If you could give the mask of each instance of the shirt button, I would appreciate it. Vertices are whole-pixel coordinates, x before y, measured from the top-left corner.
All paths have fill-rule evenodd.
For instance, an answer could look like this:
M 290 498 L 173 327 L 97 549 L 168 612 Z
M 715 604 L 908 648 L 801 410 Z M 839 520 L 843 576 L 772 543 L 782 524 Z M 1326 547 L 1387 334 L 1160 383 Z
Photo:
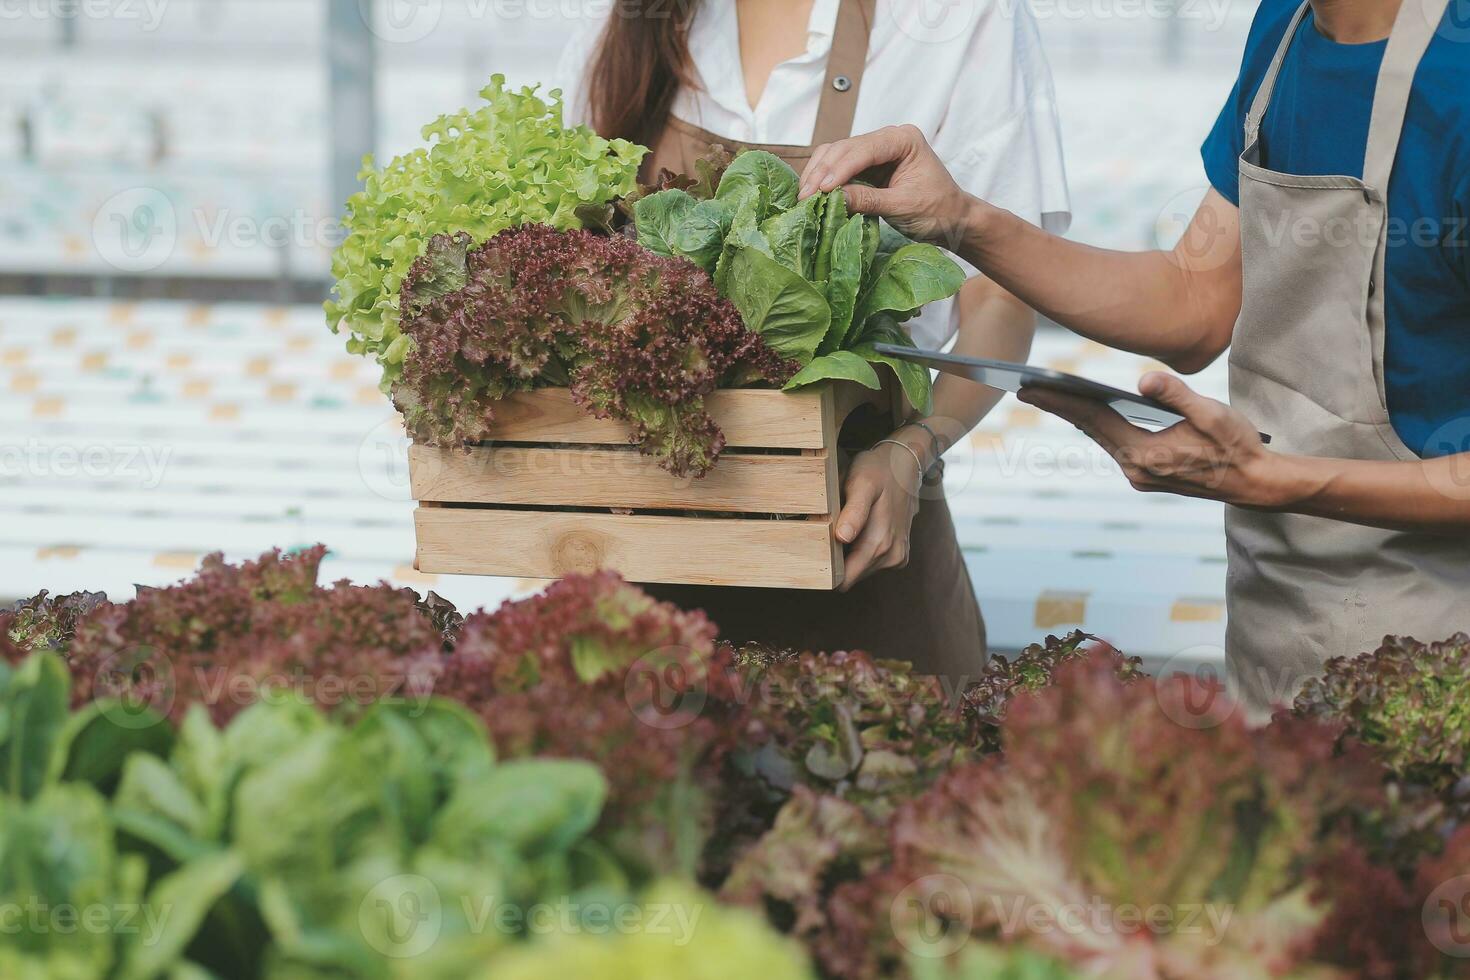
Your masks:
M 848 92 L 852 87 L 852 81 L 847 75 L 838 75 L 833 80 L 832 84 L 834 89 L 839 92 Z
M 1373 279 L 1370 279 L 1368 285 L 1368 296 L 1373 297 L 1376 293 L 1377 288 L 1376 283 Z

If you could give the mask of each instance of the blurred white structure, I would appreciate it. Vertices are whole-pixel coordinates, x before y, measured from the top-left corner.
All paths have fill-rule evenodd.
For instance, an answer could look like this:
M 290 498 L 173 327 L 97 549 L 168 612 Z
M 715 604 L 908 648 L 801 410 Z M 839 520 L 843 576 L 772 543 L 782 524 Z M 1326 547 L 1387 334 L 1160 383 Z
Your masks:
M 413 573 L 410 509 L 395 453 L 399 437 L 370 365 L 345 358 L 314 307 L 0 299 L 0 513 L 0 597 L 83 587 L 117 591 L 183 576 L 202 553 L 222 548 L 233 557 L 324 541 L 335 549 L 326 573 L 435 588 L 463 604 L 491 603 L 529 583 L 426 579 Z M 193 281 L 207 294 L 313 299 L 323 294 L 338 202 L 328 188 L 332 156 L 325 0 L 93 0 L 65 20 L 49 0 L 0 5 L 0 292 L 177 295 Z M 1073 432 L 1008 401 L 949 466 L 957 519 L 997 647 L 1011 647 L 1078 623 L 1150 656 L 1218 657 L 1223 629 L 1224 546 L 1218 506 L 1136 494 Z M 1171 243 L 1205 190 L 1197 149 L 1229 90 L 1255 3 L 1224 0 L 1031 0 L 1056 75 L 1076 217 L 1073 238 L 1131 249 Z M 525 84 L 548 78 L 573 20 L 611 0 L 361 0 L 375 4 L 379 160 L 417 145 L 421 125 L 470 103 L 493 71 Z M 1035 360 L 1130 386 L 1144 364 L 1056 332 L 1040 339 Z M 923 5 L 933 24 L 1011 0 L 891 0 Z M 116 472 L 125 453 L 163 461 L 154 477 Z M 1206 392 L 1223 396 L 1223 370 L 1204 377 Z M 92 453 L 102 472 L 65 462 Z
M 134 584 L 160 584 L 181 578 L 212 550 L 243 560 L 268 549 L 326 543 L 333 549 L 323 575 L 434 589 L 464 607 L 492 604 L 542 583 L 419 574 L 412 569 L 414 543 L 404 435 L 396 414 L 377 389 L 375 365 L 344 353 L 313 307 L 2 299 L 0 303 L 0 554 L 0 596 L 18 597 L 39 590 L 101 589 L 126 598 Z M 1218 507 L 1199 501 L 1134 493 L 1105 455 L 1068 425 L 1008 399 L 948 460 L 946 488 L 996 648 L 1015 649 L 1050 633 L 1083 626 L 1136 653 L 1164 658 L 1184 649 L 1218 656 L 1223 625 L 1224 547 Z M 1149 363 L 1055 331 L 1040 339 L 1033 360 L 1120 386 L 1134 385 Z M 1222 364 L 1196 380 L 1202 391 L 1223 396 Z

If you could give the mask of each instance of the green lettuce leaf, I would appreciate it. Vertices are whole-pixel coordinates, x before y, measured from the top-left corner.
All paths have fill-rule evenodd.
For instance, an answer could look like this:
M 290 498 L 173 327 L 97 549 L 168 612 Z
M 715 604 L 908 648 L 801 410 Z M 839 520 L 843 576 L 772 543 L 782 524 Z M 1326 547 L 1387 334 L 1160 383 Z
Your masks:
M 855 348 L 855 352 L 870 362 L 886 364 L 892 368 L 899 380 L 910 404 L 919 414 L 926 414 L 932 410 L 932 377 L 926 367 L 880 353 L 874 348 L 873 344 L 882 343 L 911 348 L 915 347 L 902 327 L 887 314 L 879 314 L 870 321 L 861 343 Z
M 128 937 L 122 974 L 126 980 L 146 980 L 160 975 L 180 961 L 216 903 L 232 889 L 244 873 L 243 863 L 237 854 L 225 850 L 191 862 L 163 877 L 154 885 L 148 896 L 147 907 L 162 927 L 155 937 L 132 932 Z
M 840 188 L 822 196 L 825 202 L 821 209 L 822 221 L 813 264 L 812 277 L 814 281 L 826 281 L 830 278 L 833 259 L 833 252 L 837 236 L 846 226 L 849 220 L 846 204 L 845 195 Z
M 118 699 L 103 699 L 90 702 L 72 713 L 61 730 L 51 762 L 50 782 L 85 782 L 105 792 L 111 791 L 127 758 L 137 751 L 166 757 L 173 743 L 173 729 L 164 718 L 145 706 L 134 705 Z
M 39 793 L 56 764 L 54 760 L 67 721 L 71 678 L 60 657 L 50 652 L 31 655 L 9 677 L 4 691 L 0 693 L 0 709 L 3 713 L 4 727 L 0 734 L 0 774 L 3 778 L 3 789 L 16 798 L 27 799 Z
M 713 273 L 734 220 L 734 213 L 725 202 L 710 200 L 699 202 L 687 213 L 672 242 L 674 253 L 695 263 L 708 272 Z
M 120 856 L 105 801 L 90 787 L 78 784 L 46 786 L 30 801 L 0 793 L 0 908 L 6 908 L 9 920 L 0 948 L 0 976 L 20 978 L 106 978 L 115 974 L 120 926 L 129 923 L 141 930 L 151 926 L 138 911 L 147 869 L 141 856 Z M 46 928 L 47 917 L 71 909 L 70 927 L 62 928 L 63 919 L 51 919 L 58 927 Z M 99 911 L 109 914 L 102 929 L 91 924 Z M 30 927 L 39 918 L 43 928 Z
M 881 261 L 891 256 L 906 245 L 914 244 L 914 242 L 886 222 L 880 219 L 877 223 L 878 231 L 878 241 L 874 256 L 875 260 Z
M 831 324 L 831 310 L 824 295 L 814 286 L 755 247 L 741 247 L 730 257 L 727 279 L 728 297 L 740 312 L 748 327 L 761 335 L 769 346 L 785 357 L 795 360 L 803 366 L 811 360 Z
M 765 151 L 748 151 L 737 157 L 722 177 L 715 198 L 730 204 L 736 212 L 754 205 L 753 212 L 759 223 L 774 213 L 788 210 L 796 206 L 799 189 L 799 177 L 791 167 L 774 155 Z
M 790 390 L 825 380 L 844 380 L 853 381 L 875 390 L 881 388 L 881 381 L 870 363 L 862 356 L 852 351 L 840 350 L 815 358 L 785 385 L 785 390 Z
M 671 189 L 642 198 L 633 205 L 639 244 L 657 254 L 688 259 L 713 274 L 736 213 L 728 203 L 714 200 L 699 201 L 683 190 Z
M 634 206 L 634 216 L 639 244 L 660 255 L 671 256 L 676 255 L 674 243 L 681 227 L 696 203 L 695 199 L 684 190 L 670 189 L 639 199 Z
M 789 210 L 775 214 L 761 224 L 760 229 L 771 246 L 774 257 L 786 268 L 809 281 L 816 281 L 813 271 L 821 225 L 819 210 L 823 200 L 820 196 L 814 196 Z
M 854 215 L 844 223 L 840 231 L 835 234 L 829 260 L 829 274 L 826 285 L 826 293 L 832 316 L 831 325 L 818 352 L 827 353 L 844 348 L 853 322 L 853 316 L 861 285 L 863 266 L 862 254 L 865 223 L 861 215 Z
M 737 977 L 765 980 L 811 980 L 814 976 L 806 956 L 794 938 L 779 934 L 754 911 L 721 905 L 686 882 L 672 880 L 656 883 L 642 898 L 641 907 L 652 914 L 657 910 L 663 927 L 617 931 L 604 937 L 585 929 L 563 935 L 552 935 L 509 949 L 475 975 L 478 980 L 559 980 L 566 977 L 595 977 L 607 980 L 726 980 Z
M 862 250 L 863 282 L 868 282 L 875 265 L 883 238 L 883 228 L 887 227 L 878 218 L 865 216 L 864 220 Z
M 606 780 L 595 766 L 579 760 L 535 759 L 503 763 L 478 779 L 463 784 L 438 814 L 433 841 L 447 852 L 471 857 L 488 842 L 507 846 L 528 859 L 566 850 L 596 825 L 608 793 Z
M 889 312 L 899 319 L 906 319 L 928 303 L 947 298 L 955 294 L 965 283 L 964 271 L 937 247 L 926 244 L 911 243 L 903 245 L 886 258 L 881 255 L 875 260 L 874 271 L 857 305 L 854 322 L 864 325 L 872 315 Z

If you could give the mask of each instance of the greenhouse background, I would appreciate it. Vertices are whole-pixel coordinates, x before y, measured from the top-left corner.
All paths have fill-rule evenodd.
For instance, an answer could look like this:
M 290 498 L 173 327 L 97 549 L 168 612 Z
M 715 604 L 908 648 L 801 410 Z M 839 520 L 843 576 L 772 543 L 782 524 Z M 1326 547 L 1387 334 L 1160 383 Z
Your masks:
M 489 606 L 540 587 L 539 582 L 423 575 L 412 569 L 414 542 L 402 431 L 369 362 L 347 356 L 321 316 L 336 218 L 364 147 L 385 158 L 416 145 L 422 121 L 469 104 L 492 72 L 521 84 L 548 80 L 574 20 L 604 5 L 592 0 L 363 0 L 7 0 L 0 12 L 0 476 L 0 602 L 46 590 L 105 589 L 114 600 L 185 575 L 210 551 L 235 559 L 323 542 L 332 549 L 322 576 L 432 589 L 463 607 Z M 1218 504 L 1133 493 L 1111 462 L 1070 428 L 1008 399 L 950 459 L 947 478 L 962 542 L 996 649 L 1011 649 L 1078 625 L 1150 660 L 1218 660 L 1224 636 L 1225 546 Z M 1255 4 L 1209 0 L 1034 0 L 1059 93 L 1077 240 L 1115 247 L 1169 245 L 1205 190 L 1197 148 L 1228 91 Z M 1150 364 L 1051 329 L 1039 335 L 1032 361 L 1130 387 Z M 1206 395 L 1224 396 L 1223 361 L 1194 380 Z M 941 23 L 975 0 L 921 0 Z

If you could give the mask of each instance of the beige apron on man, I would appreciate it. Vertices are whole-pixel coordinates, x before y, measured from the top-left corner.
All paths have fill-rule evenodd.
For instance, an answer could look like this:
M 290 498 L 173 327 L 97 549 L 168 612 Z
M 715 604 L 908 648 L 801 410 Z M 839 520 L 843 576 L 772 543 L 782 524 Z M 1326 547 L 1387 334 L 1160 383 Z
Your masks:
M 738 642 L 756 641 L 796 649 L 827 651 L 862 649 L 881 657 L 911 661 L 917 671 L 955 678 L 976 676 L 985 662 L 985 628 L 942 490 L 928 487 L 912 527 L 910 561 L 906 568 L 876 573 L 848 593 L 697 586 L 647 586 L 648 592 L 686 608 L 703 608 L 720 628 L 722 637 Z M 865 68 L 875 0 L 841 0 L 829 58 L 828 70 L 811 146 L 747 144 L 728 139 L 671 116 L 644 167 L 644 180 L 650 180 L 663 169 L 692 174 L 695 163 L 716 142 L 735 150 L 756 149 L 771 152 L 801 172 L 816 147 L 850 137 Z
M 1288 49 L 1310 7 L 1305 2 L 1288 29 L 1246 119 L 1244 149 L 1239 164 L 1244 299 L 1230 354 L 1231 403 L 1276 440 L 1271 448 L 1291 454 L 1380 461 L 1417 460 L 1390 423 L 1384 385 L 1387 193 L 1414 77 L 1448 0 L 1404 0 L 1383 59 L 1375 96 L 1362 180 L 1343 176 L 1300 176 L 1267 171 L 1260 164 L 1259 132 Z M 1374 650 L 1388 633 L 1438 641 L 1466 627 L 1470 592 L 1470 541 L 1462 535 L 1393 532 L 1308 516 L 1262 513 L 1230 506 L 1226 515 L 1229 555 L 1227 660 L 1232 687 L 1258 719 L 1274 704 L 1289 703 L 1306 678 L 1318 675 L 1328 658 Z

